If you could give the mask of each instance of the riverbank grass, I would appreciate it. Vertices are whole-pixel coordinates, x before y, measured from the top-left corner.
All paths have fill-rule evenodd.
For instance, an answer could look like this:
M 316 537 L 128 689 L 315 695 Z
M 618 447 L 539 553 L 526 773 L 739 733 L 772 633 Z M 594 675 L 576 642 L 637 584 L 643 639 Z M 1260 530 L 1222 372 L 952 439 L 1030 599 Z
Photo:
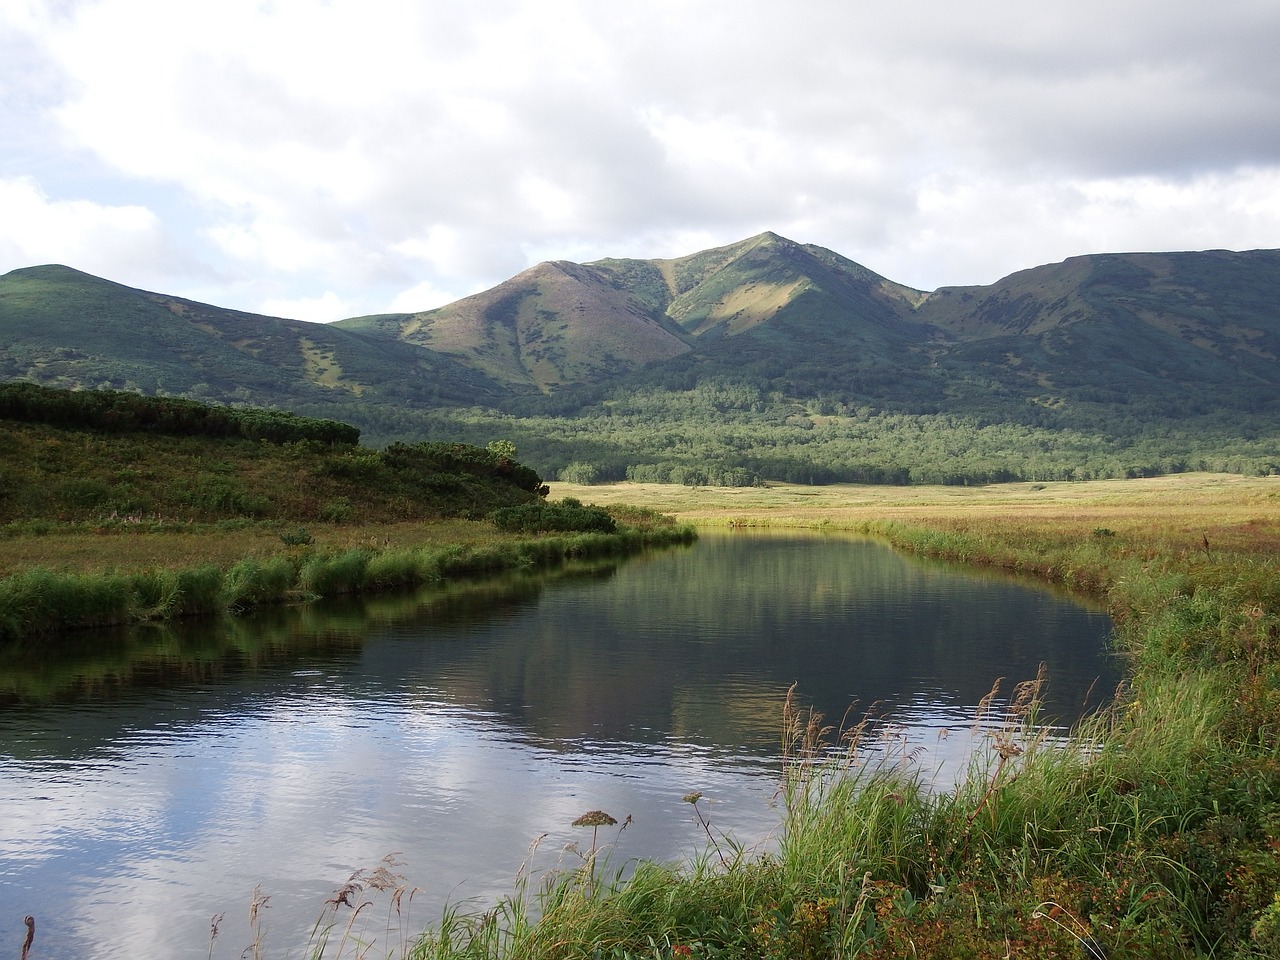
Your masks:
M 11 642 L 70 630 L 245 611 L 268 605 L 409 588 L 450 578 L 554 564 L 568 559 L 626 554 L 654 545 L 691 542 L 693 531 L 654 514 L 644 515 L 628 514 L 637 525 L 619 526 L 613 533 L 510 534 L 482 521 L 381 525 L 374 527 L 330 527 L 295 537 L 289 529 L 270 538 L 256 524 L 237 531 L 197 528 L 88 536 L 91 549 L 82 549 L 86 534 L 73 528 L 13 538 L 29 553 L 38 547 L 49 564 L 17 569 L 0 579 L 0 642 Z M 159 552 L 173 565 L 161 568 L 144 565 Z M 1 556 L 13 541 L 0 540 Z

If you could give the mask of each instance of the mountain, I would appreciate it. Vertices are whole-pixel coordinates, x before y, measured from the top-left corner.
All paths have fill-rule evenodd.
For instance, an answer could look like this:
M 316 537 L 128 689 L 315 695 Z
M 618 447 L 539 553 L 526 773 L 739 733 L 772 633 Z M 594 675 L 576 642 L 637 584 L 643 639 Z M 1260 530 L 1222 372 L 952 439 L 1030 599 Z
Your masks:
M 379 315 L 336 322 L 335 327 L 420 346 L 456 358 L 513 387 L 532 387 L 547 393 L 574 384 L 603 382 L 645 366 L 705 350 L 710 342 L 752 332 L 766 349 L 802 355 L 819 346 L 849 349 L 851 339 L 886 347 L 915 326 L 906 321 L 909 309 L 925 295 L 893 283 L 823 248 L 801 246 L 769 232 L 739 243 L 672 260 L 609 259 L 583 265 L 561 261 L 541 264 L 489 290 L 438 309 L 414 314 Z
M 980 370 L 1004 389 L 1037 402 L 1055 403 L 1066 397 L 1114 404 L 1158 400 L 1169 414 L 1202 413 L 1215 408 L 1274 412 L 1280 365 L 1280 250 L 1261 250 L 1238 253 L 1225 251 L 1157 254 L 1113 254 L 1078 257 L 1016 273 L 988 287 L 947 287 L 928 296 L 916 315 L 941 333 L 940 361 L 953 370 Z
M 15 270 L 0 278 L 0 380 L 23 379 L 61 387 L 110 387 L 220 401 L 284 407 L 345 406 L 350 401 L 426 404 L 487 402 L 509 394 L 509 390 L 447 355 L 423 351 L 392 339 L 370 337 L 333 326 L 252 314 L 134 289 L 57 264 Z
M 384 315 L 339 321 L 331 326 L 393 343 L 406 343 L 457 359 L 509 387 L 549 391 L 569 384 L 605 380 L 650 362 L 666 360 L 690 349 L 678 329 L 654 315 L 635 295 L 590 267 L 562 261 L 538 265 L 495 287 L 442 308 L 421 313 Z
M 450 433 L 473 442 L 513 436 L 544 474 L 584 459 L 616 474 L 638 463 L 694 463 L 702 456 L 758 476 L 818 476 L 800 465 L 843 457 L 822 476 L 922 477 L 919 460 L 966 464 L 962 477 L 1028 475 L 1020 449 L 1041 449 L 1075 476 L 1179 469 L 1212 462 L 1230 469 L 1270 469 L 1280 428 L 1280 251 L 1096 254 L 1020 271 L 990 285 L 915 291 L 822 247 L 767 234 L 675 259 L 542 263 L 484 292 L 434 310 L 353 318 L 326 325 L 249 314 L 123 286 L 60 266 L 31 267 L 0 276 L 0 379 L 23 379 L 58 386 L 112 387 L 282 408 L 356 423 L 373 442 Z M 926 433 L 952 431 L 953 442 L 915 451 L 898 420 L 890 431 L 886 417 L 905 417 Z M 1017 428 L 1018 439 L 954 440 L 959 417 L 976 429 Z M 978 456 L 1003 463 L 994 473 L 977 468 Z M 846 448 L 829 441 L 841 429 Z M 1079 466 L 1096 453 L 1098 467 Z

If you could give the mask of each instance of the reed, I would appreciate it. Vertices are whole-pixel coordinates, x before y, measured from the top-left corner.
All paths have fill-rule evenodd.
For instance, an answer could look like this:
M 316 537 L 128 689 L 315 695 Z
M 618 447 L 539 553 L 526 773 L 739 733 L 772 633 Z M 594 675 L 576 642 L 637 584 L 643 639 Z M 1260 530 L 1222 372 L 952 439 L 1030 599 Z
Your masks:
M 332 597 L 360 592 L 365 583 L 365 573 L 372 555 L 371 551 L 357 548 L 334 554 L 318 554 L 308 557 L 302 564 L 298 573 L 298 588 L 313 597 Z
M 289 558 L 277 557 L 265 560 L 247 558 L 233 565 L 224 575 L 221 602 L 223 609 L 235 613 L 240 613 L 259 606 L 282 602 L 290 596 L 295 584 L 297 575 L 294 564 Z
M 128 622 L 133 614 L 135 592 L 130 578 L 115 574 L 61 574 L 37 567 L 0 580 L 0 636 L 7 640 L 17 640 L 36 630 L 60 630 L 112 625 Z

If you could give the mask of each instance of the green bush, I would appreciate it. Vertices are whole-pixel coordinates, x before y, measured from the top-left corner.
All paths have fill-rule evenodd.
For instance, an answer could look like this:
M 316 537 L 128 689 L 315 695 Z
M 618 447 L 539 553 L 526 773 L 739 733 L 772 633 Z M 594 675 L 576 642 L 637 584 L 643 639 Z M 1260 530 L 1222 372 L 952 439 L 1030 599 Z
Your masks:
M 319 512 L 320 519 L 326 522 L 335 523 L 341 523 L 350 520 L 354 511 L 349 499 L 345 497 L 339 497 L 322 505 Z
M 541 502 L 501 508 L 491 514 L 492 521 L 501 531 L 523 533 L 562 532 L 588 532 L 613 533 L 618 529 L 615 521 L 605 508 L 594 506 L 585 506 L 570 497 L 555 503 Z
M 331 420 L 310 418 L 276 410 L 222 407 L 174 397 L 152 397 L 126 391 L 104 390 L 61 390 L 24 382 L 0 383 L 0 417 L 17 421 L 79 427 L 117 433 L 139 431 L 176 436 L 240 437 L 277 443 L 312 441 L 326 445 L 353 445 L 359 442 L 359 428 Z

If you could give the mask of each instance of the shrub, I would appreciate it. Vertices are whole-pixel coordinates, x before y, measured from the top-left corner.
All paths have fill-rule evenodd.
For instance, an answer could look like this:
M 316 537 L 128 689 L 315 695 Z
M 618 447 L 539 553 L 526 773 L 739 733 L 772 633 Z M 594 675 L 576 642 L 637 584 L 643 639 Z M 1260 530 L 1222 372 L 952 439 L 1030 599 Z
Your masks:
M 320 519 L 326 522 L 335 523 L 341 523 L 350 519 L 353 514 L 353 508 L 347 497 L 339 497 L 322 505 L 319 512 Z
M 547 503 L 541 502 L 501 508 L 493 512 L 491 519 L 501 531 L 523 533 L 558 532 L 589 532 L 614 533 L 617 527 L 615 520 L 603 507 L 585 506 L 575 500 L 567 498 L 557 503 Z

